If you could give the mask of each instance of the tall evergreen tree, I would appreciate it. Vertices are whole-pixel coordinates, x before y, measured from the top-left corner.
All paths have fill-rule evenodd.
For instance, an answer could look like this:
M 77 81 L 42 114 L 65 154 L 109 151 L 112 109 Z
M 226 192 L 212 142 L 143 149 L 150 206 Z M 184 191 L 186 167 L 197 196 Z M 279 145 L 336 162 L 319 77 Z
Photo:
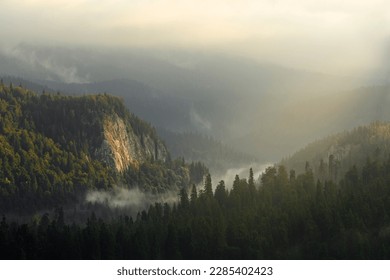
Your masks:
M 184 209 L 187 209 L 189 207 L 190 203 L 188 196 L 188 194 L 186 188 L 182 188 L 180 191 L 179 195 L 180 199 L 180 207 Z
M 211 179 L 211 175 L 209 174 L 207 174 L 205 178 L 204 191 L 205 192 L 203 192 L 206 197 L 211 198 L 213 197 L 212 183 Z
M 195 204 L 198 198 L 198 196 L 197 189 L 195 184 L 192 185 L 192 186 L 190 198 L 191 200 L 191 204 Z
M 217 200 L 220 205 L 221 206 L 225 206 L 227 202 L 227 198 L 228 194 L 226 190 L 224 181 L 222 179 L 217 186 L 215 192 L 214 196 L 216 200 Z

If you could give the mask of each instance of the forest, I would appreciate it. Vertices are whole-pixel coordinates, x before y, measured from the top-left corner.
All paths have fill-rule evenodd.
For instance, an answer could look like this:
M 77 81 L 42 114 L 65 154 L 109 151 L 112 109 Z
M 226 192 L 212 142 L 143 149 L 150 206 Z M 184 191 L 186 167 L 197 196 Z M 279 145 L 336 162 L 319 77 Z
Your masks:
M 188 163 L 182 158 L 161 160 L 152 156 L 120 172 L 94 156 L 94 152 L 104 136 L 102 132 L 103 116 L 116 113 L 143 143 L 148 136 L 156 146 L 160 141 L 155 129 L 126 110 L 122 100 L 106 94 L 88 95 L 78 97 L 49 93 L 36 94 L 22 87 L 0 83 L 0 259 L 386 259 L 390 258 L 390 158 L 387 154 L 389 124 L 377 123 L 319 141 L 293 156 L 292 161 L 300 162 L 307 156 L 303 171 L 280 164 L 268 167 L 258 179 L 251 168 L 246 179 L 236 176 L 232 186 L 226 186 L 224 181 L 213 183 L 207 167 L 201 162 Z M 108 206 L 108 202 L 85 202 L 85 195 L 90 191 L 114 192 L 118 185 L 130 190 L 136 186 L 142 192 L 155 194 L 167 192 L 175 193 L 175 202 L 154 202 L 138 212 L 128 212 L 125 208 Z M 327 164 L 321 159 L 332 151 Z M 343 158 L 335 152 L 341 149 Z
M 309 162 L 317 178 L 322 179 L 330 179 L 337 181 L 354 165 L 361 168 L 365 163 L 367 158 L 369 157 L 375 160 L 384 161 L 390 153 L 390 122 L 375 121 L 367 125 L 362 125 L 348 131 L 330 135 L 324 138 L 315 141 L 309 144 L 292 155 L 283 159 L 280 164 L 284 165 L 289 169 L 293 169 L 297 172 L 304 172 L 306 163 Z
M 11 84 L 7 87 L 1 80 L 0 85 L 0 212 L 22 215 L 46 209 L 52 209 L 59 205 L 68 206 L 83 203 L 86 192 L 93 190 L 109 191 L 119 185 L 128 188 L 138 187 L 142 190 L 156 193 L 178 189 L 192 183 L 198 184 L 209 170 L 200 162 L 187 163 L 182 159 L 171 159 L 169 155 L 165 161 L 154 158 L 145 158 L 135 167 L 131 166 L 120 173 L 96 155 L 96 151 L 103 140 L 103 122 L 106 115 L 115 114 L 124 119 L 128 129 L 134 130 L 134 135 L 139 138 L 142 146 L 142 140 L 148 137 L 157 145 L 164 147 L 154 128 L 128 111 L 120 99 L 107 94 L 88 95 L 77 97 L 43 92 L 38 94 L 22 87 Z
M 197 133 L 175 133 L 167 130 L 159 129 L 158 132 L 160 137 L 164 139 L 170 152 L 174 158 L 179 157 L 183 157 L 190 161 L 202 161 L 211 171 L 212 169 L 214 173 L 223 172 L 230 168 L 236 168 L 239 166 L 244 166 L 257 161 L 256 157 L 238 151 L 209 136 L 210 137 Z
M 230 191 L 221 180 L 214 188 L 209 174 L 205 177 L 204 186 L 199 190 L 194 186 L 180 190 L 178 203 L 173 205 L 157 203 L 150 206 L 148 210 L 140 211 L 135 217 L 124 215 L 106 221 L 92 213 L 85 225 L 65 222 L 62 208 L 57 209 L 54 216 L 50 218 L 47 213 L 27 223 L 20 224 L 8 221 L 3 217 L 0 226 L 0 257 L 4 259 L 266 259 L 388 259 L 390 255 L 390 187 L 390 158 L 382 162 L 367 160 L 365 165 L 360 169 L 354 167 L 350 169 L 339 183 L 315 180 L 309 164 L 304 173 L 298 175 L 292 170 L 288 172 L 284 166 L 270 166 L 262 176 L 260 185 L 256 184 L 251 168 L 248 179 L 244 179 L 237 176 Z

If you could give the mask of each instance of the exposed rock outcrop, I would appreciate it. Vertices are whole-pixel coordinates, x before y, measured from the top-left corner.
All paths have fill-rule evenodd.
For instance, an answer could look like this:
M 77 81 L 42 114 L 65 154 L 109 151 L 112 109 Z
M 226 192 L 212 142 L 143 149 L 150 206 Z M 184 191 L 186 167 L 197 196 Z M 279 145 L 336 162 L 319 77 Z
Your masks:
M 137 169 L 141 163 L 150 160 L 158 160 L 165 161 L 167 157 L 168 152 L 161 140 L 155 139 L 149 134 L 136 135 L 131 125 L 114 113 L 104 117 L 103 124 L 103 140 L 100 147 L 97 147 L 96 156 L 113 168 L 119 172 L 121 172 L 131 166 Z

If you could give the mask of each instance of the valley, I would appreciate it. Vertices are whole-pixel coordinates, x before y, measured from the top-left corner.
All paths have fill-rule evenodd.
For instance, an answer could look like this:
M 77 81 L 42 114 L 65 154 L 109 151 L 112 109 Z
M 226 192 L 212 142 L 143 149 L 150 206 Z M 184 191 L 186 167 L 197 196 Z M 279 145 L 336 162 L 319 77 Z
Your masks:
M 2 76 L 0 90 L 0 213 L 3 217 L 0 228 L 0 257 L 20 259 L 318 259 L 361 259 L 388 258 L 389 173 L 389 88 L 384 79 L 344 77 L 262 63 L 240 57 L 194 53 L 176 53 L 172 56 L 134 51 L 109 52 L 105 50 L 86 52 L 81 49 L 39 47 L 24 45 L 18 47 L 18 60 L 0 54 L 0 70 L 7 74 Z

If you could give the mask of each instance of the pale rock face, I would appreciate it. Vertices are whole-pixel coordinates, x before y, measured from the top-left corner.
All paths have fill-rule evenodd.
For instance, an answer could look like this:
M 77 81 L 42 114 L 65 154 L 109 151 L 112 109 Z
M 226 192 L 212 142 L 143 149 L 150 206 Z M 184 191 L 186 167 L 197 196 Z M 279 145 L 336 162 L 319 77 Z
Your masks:
M 126 169 L 131 166 L 137 169 L 141 163 L 151 159 L 165 161 L 168 154 L 166 148 L 160 140 L 154 141 L 150 135 L 143 135 L 142 138 L 136 135 L 130 125 L 126 125 L 123 119 L 114 114 L 104 118 L 103 127 L 103 133 L 104 137 L 100 148 L 97 149 L 96 155 L 109 165 L 114 168 L 119 172 L 126 170 Z

